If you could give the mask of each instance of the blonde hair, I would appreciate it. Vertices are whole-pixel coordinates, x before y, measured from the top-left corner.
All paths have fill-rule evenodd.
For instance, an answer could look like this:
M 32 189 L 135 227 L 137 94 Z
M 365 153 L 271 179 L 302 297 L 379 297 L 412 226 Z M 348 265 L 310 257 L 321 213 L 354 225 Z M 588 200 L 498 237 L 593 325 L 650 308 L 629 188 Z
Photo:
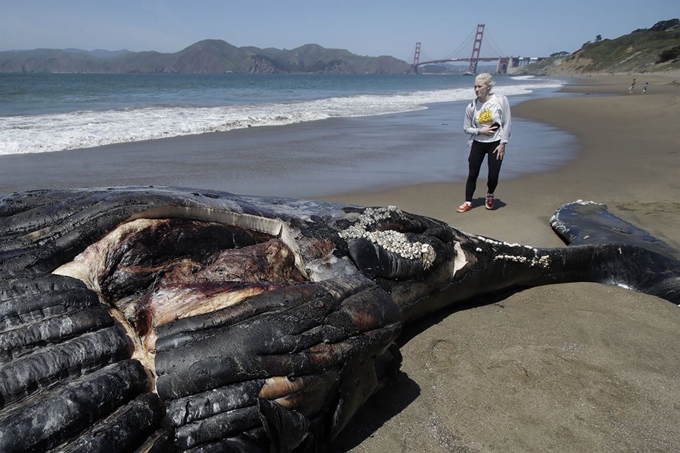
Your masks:
M 476 81 L 480 81 L 486 85 L 490 87 L 494 87 L 495 83 L 491 74 L 484 72 L 486 73 L 481 73 L 476 76 L 475 79 Z

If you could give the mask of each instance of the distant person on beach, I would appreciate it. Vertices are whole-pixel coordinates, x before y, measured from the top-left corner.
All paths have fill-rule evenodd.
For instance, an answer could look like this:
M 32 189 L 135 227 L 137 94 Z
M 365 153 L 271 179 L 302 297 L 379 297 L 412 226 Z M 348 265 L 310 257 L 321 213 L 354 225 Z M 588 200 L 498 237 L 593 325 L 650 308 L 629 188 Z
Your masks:
M 474 90 L 477 97 L 466 107 L 464 122 L 464 131 L 471 136 L 469 143 L 470 148 L 469 161 L 469 172 L 465 192 L 465 202 L 457 208 L 457 212 L 466 212 L 472 209 L 472 201 L 481 167 L 484 157 L 487 156 L 488 170 L 487 192 L 485 205 L 488 210 L 493 209 L 495 202 L 494 192 L 498 184 L 499 175 L 507 144 L 511 134 L 511 115 L 509 103 L 505 96 L 491 93 L 494 82 L 490 73 L 482 73 L 476 76 L 474 84 Z
M 634 88 L 636 83 L 636 79 L 634 78 L 631 85 L 630 84 L 629 93 L 633 93 L 634 92 Z
M 649 84 L 649 82 L 645 82 L 644 87 L 643 85 L 642 93 L 645 94 L 648 88 Z

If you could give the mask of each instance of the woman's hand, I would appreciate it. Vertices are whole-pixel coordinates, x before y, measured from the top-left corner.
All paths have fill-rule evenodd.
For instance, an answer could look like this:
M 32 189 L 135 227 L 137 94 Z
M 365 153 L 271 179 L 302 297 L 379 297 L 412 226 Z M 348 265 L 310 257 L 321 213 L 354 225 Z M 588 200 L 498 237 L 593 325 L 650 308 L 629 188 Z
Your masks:
M 479 129 L 479 134 L 482 135 L 493 136 L 497 130 L 497 126 L 485 126 L 480 128 Z
M 493 153 L 497 154 L 496 155 L 496 159 L 498 160 L 502 160 L 504 156 L 505 152 L 505 143 L 500 143 L 496 148 Z

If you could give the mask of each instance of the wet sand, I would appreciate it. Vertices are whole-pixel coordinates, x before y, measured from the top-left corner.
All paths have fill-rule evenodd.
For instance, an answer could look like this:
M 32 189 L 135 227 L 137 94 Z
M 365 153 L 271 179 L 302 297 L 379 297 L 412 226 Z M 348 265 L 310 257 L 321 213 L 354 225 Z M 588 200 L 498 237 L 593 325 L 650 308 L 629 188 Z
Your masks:
M 403 363 L 400 377 L 375 396 L 334 446 L 335 451 L 390 452 L 563 452 L 680 451 L 680 308 L 666 301 L 620 288 L 594 284 L 565 284 L 529 289 L 442 313 L 407 329 L 402 340 Z M 640 85 L 650 81 L 648 93 L 627 93 L 632 75 L 577 77 L 564 91 L 582 94 L 573 97 L 538 99 L 514 107 L 512 115 L 537 120 L 574 134 L 582 146 L 577 158 L 556 170 L 508 180 L 502 179 L 496 192 L 500 206 L 489 212 L 482 205 L 486 187 L 484 169 L 478 184 L 475 209 L 462 215 L 454 211 L 463 200 L 463 183 L 427 184 L 380 192 L 328 197 L 333 201 L 369 205 L 396 205 L 404 210 L 441 219 L 460 229 L 501 240 L 543 247 L 563 245 L 547 224 L 551 215 L 561 204 L 580 199 L 605 203 L 611 211 L 680 250 L 680 143 L 677 136 L 680 113 L 680 73 L 661 76 L 637 76 Z M 514 158 L 512 142 L 506 152 L 506 160 Z

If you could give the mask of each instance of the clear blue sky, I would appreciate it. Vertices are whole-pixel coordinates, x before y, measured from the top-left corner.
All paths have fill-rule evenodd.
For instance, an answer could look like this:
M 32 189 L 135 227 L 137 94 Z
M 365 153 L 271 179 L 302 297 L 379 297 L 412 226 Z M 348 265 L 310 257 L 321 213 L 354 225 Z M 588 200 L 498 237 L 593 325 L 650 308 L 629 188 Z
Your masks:
M 175 52 L 203 39 L 220 39 L 238 47 L 248 46 L 290 49 L 312 43 L 328 48 L 344 48 L 356 54 L 372 56 L 389 55 L 408 61 L 412 59 L 416 42 L 422 42 L 421 60 L 454 57 L 469 57 L 472 50 L 471 40 L 478 24 L 485 24 L 486 28 L 480 56 L 512 55 L 517 56 L 545 56 L 558 51 L 573 52 L 599 35 L 605 38 L 615 38 L 639 28 L 648 28 L 659 21 L 680 17 L 680 0 L 647 0 L 636 2 L 629 0 L 480 0 L 463 2 L 458 0 L 0 0 L 0 50 L 19 50 L 39 48 L 67 48 Z

